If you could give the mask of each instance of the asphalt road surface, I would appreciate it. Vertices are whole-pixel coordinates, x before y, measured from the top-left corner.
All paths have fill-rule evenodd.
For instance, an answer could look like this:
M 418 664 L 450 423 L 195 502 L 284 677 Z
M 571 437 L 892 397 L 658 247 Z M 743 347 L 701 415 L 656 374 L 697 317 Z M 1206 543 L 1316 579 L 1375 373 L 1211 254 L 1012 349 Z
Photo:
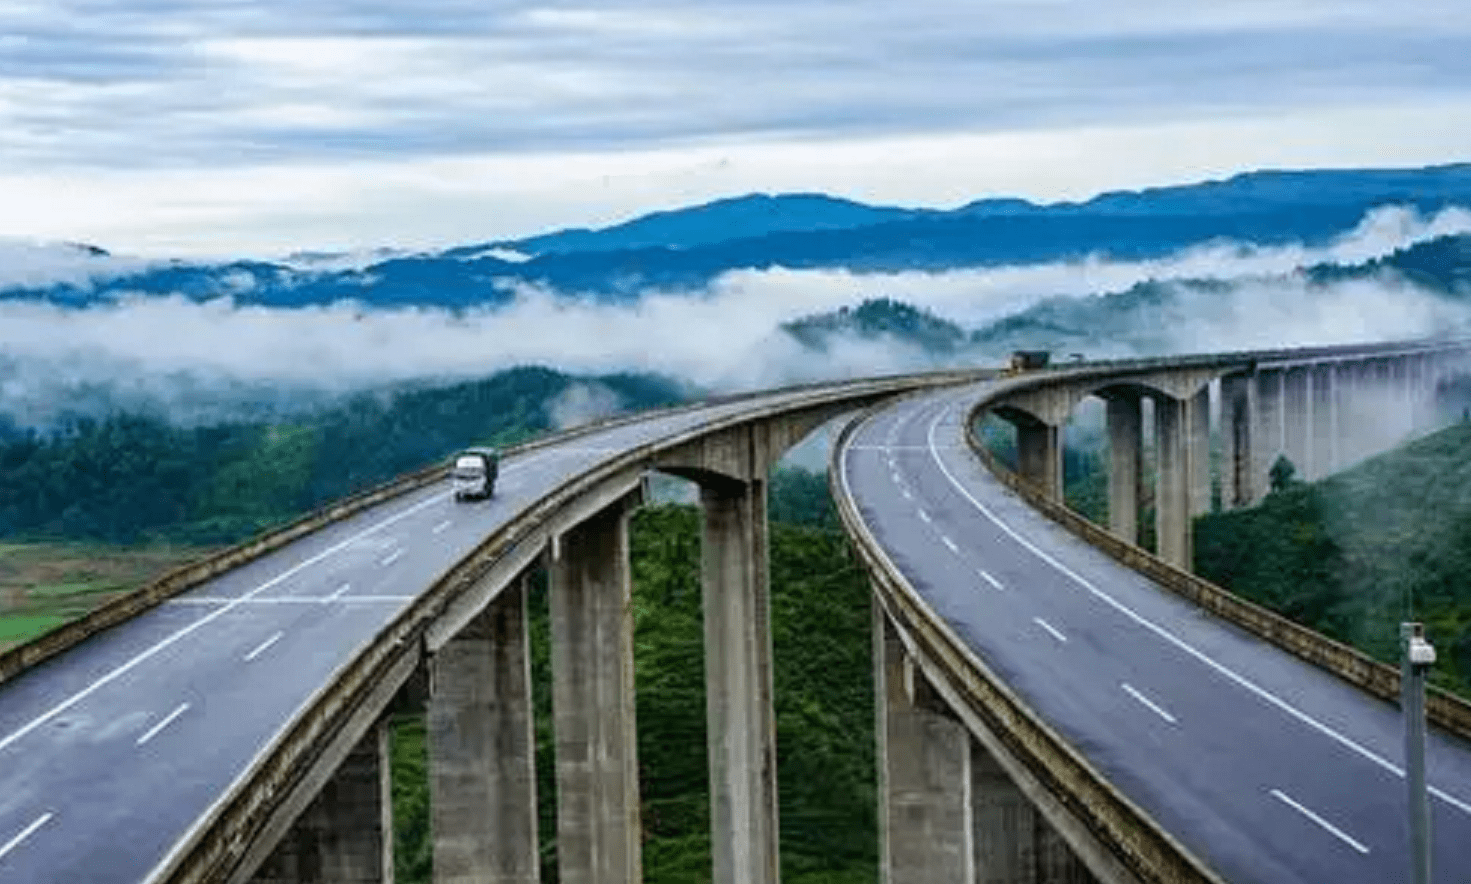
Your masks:
M 908 398 L 868 418 L 840 456 L 844 480 L 864 519 L 898 570 L 977 655 L 1119 789 L 1229 882 L 1285 884 L 1390 884 L 1409 881 L 1402 721 L 1396 709 L 1198 609 L 1110 559 L 1034 511 L 992 477 L 965 446 L 962 421 L 978 396 L 974 387 Z M 1428 749 L 1435 881 L 1452 884 L 1471 882 L 1471 745 L 1433 731 Z

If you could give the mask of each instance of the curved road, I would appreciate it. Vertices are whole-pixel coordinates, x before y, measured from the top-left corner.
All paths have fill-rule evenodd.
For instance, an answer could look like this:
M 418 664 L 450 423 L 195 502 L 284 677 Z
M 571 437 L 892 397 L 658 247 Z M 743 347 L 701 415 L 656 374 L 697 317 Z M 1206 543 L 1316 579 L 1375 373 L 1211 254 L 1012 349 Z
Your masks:
M 779 393 L 648 418 L 506 458 L 492 500 L 454 504 L 445 481 L 381 504 L 271 553 L 94 637 L 0 687 L 0 884 L 131 884 L 149 880 L 160 863 L 325 684 L 412 600 L 494 531 L 568 479 L 637 446 L 783 398 Z
M 1398 710 L 1199 610 L 1102 554 L 1033 510 L 993 478 L 966 447 L 963 423 L 981 388 L 972 387 L 910 397 L 867 418 L 841 454 L 842 481 L 897 570 L 983 661 L 1112 783 L 1229 882 L 1384 884 L 1409 878 L 1402 726 Z M 1471 745 L 1433 733 L 1428 755 L 1436 882 L 1463 884 L 1471 877 Z

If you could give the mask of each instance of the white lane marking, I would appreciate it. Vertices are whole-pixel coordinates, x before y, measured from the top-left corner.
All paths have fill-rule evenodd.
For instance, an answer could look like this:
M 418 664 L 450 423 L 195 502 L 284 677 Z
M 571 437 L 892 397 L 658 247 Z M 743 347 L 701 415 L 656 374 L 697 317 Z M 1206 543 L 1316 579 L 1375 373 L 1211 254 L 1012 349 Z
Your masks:
M 323 603 L 332 602 L 338 600 L 349 591 L 351 587 L 351 583 L 343 583 L 340 587 L 330 594 L 322 599 Z
M 1029 541 L 999 518 L 964 487 L 944 464 L 934 443 L 934 433 L 945 410 L 941 410 L 929 427 L 932 458 L 947 479 L 977 510 L 1020 545 L 1123 615 L 1264 701 L 1371 762 L 1401 778 L 1405 776 L 1404 770 L 1366 747 L 1341 734 L 1207 655 L 1152 621 L 1144 617 L 1106 593 Z M 1430 793 L 1467 814 L 1471 814 L 1471 804 L 1436 787 L 1429 786 Z
M 170 714 L 160 721 L 138 738 L 136 745 L 141 746 L 145 744 L 190 708 L 190 704 L 185 702 L 173 710 Z
M 1045 620 L 1039 617 L 1033 617 L 1033 621 L 1053 636 L 1057 641 L 1064 643 L 1068 642 L 1066 636 L 1050 624 Z
M 53 818 L 54 813 L 47 811 L 2 845 L 0 845 L 0 859 L 2 859 Z
M 1296 801 L 1278 789 L 1273 788 L 1268 793 L 1272 795 L 1353 848 L 1361 854 L 1369 854 L 1369 847 L 1350 836 L 1315 812 Z
M 437 535 L 448 529 L 452 524 L 452 520 L 445 520 L 432 528 L 432 533 Z
M 294 596 L 278 597 L 270 596 L 253 598 L 243 601 L 221 597 L 204 597 L 174 600 L 168 603 L 173 605 L 196 606 L 228 605 L 253 606 L 302 604 L 320 605 L 327 600 L 323 597 L 311 596 Z M 408 595 L 353 595 L 332 599 L 340 604 L 367 603 L 400 603 L 414 600 L 418 596 Z
M 999 591 L 1004 590 L 1003 584 L 987 571 L 983 569 L 978 569 L 977 574 L 994 588 Z
M 928 524 L 933 523 L 930 515 L 922 508 L 918 510 L 918 514 L 921 520 Z
M 387 518 L 303 561 L 245 594 L 173 633 L 141 652 L 0 740 L 0 751 L 5 749 L 84 699 L 184 637 L 257 595 L 388 525 L 395 523 L 419 511 L 448 498 L 449 493 L 441 493 L 427 499 L 393 516 Z
M 901 493 L 904 498 L 911 501 L 913 500 L 913 496 L 909 489 L 901 486 Z
M 959 554 L 959 550 L 956 544 L 947 536 L 942 534 L 940 538 L 945 545 L 954 553 Z
M 265 640 L 251 651 L 243 658 L 246 663 L 252 661 L 284 636 L 283 631 L 278 631 Z
M 1148 698 L 1128 683 L 1122 683 L 1121 686 L 1123 690 L 1140 703 L 1171 724 L 1177 724 L 1176 718 L 1160 706 Z
M 385 567 L 389 566 L 399 559 L 403 554 L 404 550 L 400 548 L 395 550 L 390 554 L 380 561 L 380 566 Z

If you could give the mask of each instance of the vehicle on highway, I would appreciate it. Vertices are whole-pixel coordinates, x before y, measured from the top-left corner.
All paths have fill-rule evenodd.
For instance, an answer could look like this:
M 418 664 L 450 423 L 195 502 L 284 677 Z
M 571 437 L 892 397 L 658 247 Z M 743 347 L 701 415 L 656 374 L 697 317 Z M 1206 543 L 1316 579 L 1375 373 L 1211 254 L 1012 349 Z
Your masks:
M 489 498 L 493 495 L 500 457 L 497 449 L 476 447 L 464 450 L 456 455 L 451 470 L 451 476 L 455 501 Z

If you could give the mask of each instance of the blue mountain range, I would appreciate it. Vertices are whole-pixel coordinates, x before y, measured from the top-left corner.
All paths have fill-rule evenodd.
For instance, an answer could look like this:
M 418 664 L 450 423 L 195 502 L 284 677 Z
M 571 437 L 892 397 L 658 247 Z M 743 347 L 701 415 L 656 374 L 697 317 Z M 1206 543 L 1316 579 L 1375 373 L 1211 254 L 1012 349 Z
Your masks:
M 651 214 L 599 230 L 569 229 L 519 239 L 466 245 L 431 254 L 391 257 L 358 269 L 328 270 L 269 261 L 214 263 L 170 262 L 120 274 L 106 270 L 105 253 L 93 246 L 99 269 L 87 285 L 72 281 L 43 286 L 18 286 L 0 290 L 0 298 L 38 299 L 81 306 L 129 294 L 178 295 L 202 301 L 229 295 L 239 303 L 288 308 L 353 300 L 367 307 L 431 306 L 458 310 L 501 305 L 513 298 L 518 283 L 545 286 L 565 296 L 618 302 L 637 299 L 646 289 L 697 289 L 728 270 L 774 268 L 843 268 L 858 272 L 930 271 L 1056 261 L 1093 255 L 1123 259 L 1157 258 L 1203 242 L 1227 240 L 1264 245 L 1291 243 L 1322 244 L 1350 229 L 1372 209 L 1393 203 L 1430 213 L 1451 206 L 1471 207 L 1471 163 L 1399 170 L 1257 171 L 1205 183 L 1104 193 L 1085 201 L 1038 204 L 1015 198 L 987 198 L 951 209 L 874 206 L 819 194 L 747 195 Z M 505 260 L 504 252 L 517 252 L 528 260 Z

